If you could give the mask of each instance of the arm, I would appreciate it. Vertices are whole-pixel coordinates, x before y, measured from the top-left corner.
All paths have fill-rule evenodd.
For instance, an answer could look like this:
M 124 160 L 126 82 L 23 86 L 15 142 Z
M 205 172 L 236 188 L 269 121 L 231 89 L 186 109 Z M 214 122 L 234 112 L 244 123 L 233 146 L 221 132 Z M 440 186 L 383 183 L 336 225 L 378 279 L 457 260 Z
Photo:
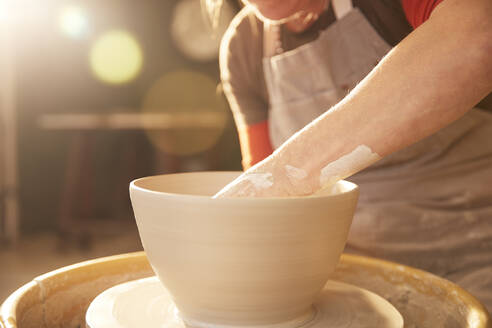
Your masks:
M 261 41 L 258 37 L 259 27 L 252 25 L 256 20 L 251 21 L 253 13 L 244 8 L 233 20 L 222 41 L 220 53 L 220 70 L 223 89 L 233 113 L 238 132 L 241 149 L 243 168 L 247 169 L 271 154 L 273 150 L 269 139 L 267 118 L 268 110 L 268 105 L 267 101 L 262 93 L 261 84 L 263 72 L 260 68 L 262 56 Z
M 374 153 L 352 162 L 351 172 L 344 172 L 347 176 L 373 163 L 379 156 L 383 157 L 427 137 L 462 116 L 492 90 L 492 0 L 444 0 L 433 12 L 430 18 L 393 49 L 379 64 L 345 99 L 322 115 L 290 139 L 270 157 L 246 172 L 256 178 L 261 176 L 270 183 L 256 184 L 245 176 L 239 179 L 219 195 L 224 196 L 248 195 L 253 196 L 275 196 L 309 194 L 322 188 L 321 171 L 330 163 L 364 145 Z M 287 167 L 302 170 L 298 176 L 304 178 L 294 181 L 287 176 Z

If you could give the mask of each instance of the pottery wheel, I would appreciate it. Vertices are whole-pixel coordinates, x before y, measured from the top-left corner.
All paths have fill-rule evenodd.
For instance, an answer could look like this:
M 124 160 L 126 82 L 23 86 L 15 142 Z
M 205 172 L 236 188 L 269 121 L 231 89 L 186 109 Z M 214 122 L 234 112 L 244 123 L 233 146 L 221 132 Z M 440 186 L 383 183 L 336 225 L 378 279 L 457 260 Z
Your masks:
M 91 303 L 86 314 L 86 323 L 88 328 L 132 328 L 136 327 L 159 328 L 165 327 L 170 328 L 187 328 L 173 303 L 170 295 L 160 282 L 156 276 L 124 283 L 113 287 L 98 295 Z M 361 328 L 368 327 L 391 328 L 403 328 L 403 318 L 391 304 L 381 297 L 364 289 L 348 284 L 332 281 L 328 281 L 315 303 L 316 313 L 313 319 L 301 327 L 312 328 Z M 145 295 L 144 300 L 137 295 Z

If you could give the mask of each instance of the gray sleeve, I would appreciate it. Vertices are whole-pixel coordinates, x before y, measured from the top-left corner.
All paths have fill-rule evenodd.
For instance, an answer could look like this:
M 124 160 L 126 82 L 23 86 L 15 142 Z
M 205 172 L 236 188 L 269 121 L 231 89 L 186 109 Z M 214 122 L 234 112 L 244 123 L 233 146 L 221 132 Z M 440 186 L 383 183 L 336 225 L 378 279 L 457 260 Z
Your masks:
M 222 86 L 231 108 L 237 126 L 249 125 L 261 122 L 267 119 L 268 107 L 268 103 L 262 65 L 262 25 L 248 8 L 244 8 L 233 20 L 222 40 L 220 54 L 220 70 Z

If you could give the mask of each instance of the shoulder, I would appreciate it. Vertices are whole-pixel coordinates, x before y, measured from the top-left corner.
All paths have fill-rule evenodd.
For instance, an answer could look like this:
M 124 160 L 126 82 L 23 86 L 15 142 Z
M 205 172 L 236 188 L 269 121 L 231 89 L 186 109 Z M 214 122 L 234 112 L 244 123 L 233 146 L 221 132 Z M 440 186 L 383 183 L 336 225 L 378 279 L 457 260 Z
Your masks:
M 252 9 L 246 6 L 236 16 L 232 21 L 221 42 L 221 46 L 219 59 L 220 67 L 220 74 L 223 90 L 228 100 L 235 119 L 238 126 L 254 124 L 263 121 L 267 119 L 268 99 L 264 78 L 262 62 L 263 54 L 263 24 L 255 15 Z
M 263 23 L 255 16 L 253 9 L 246 5 L 234 18 L 231 22 L 222 39 L 220 50 L 220 67 L 226 67 L 231 65 L 231 61 L 240 60 L 246 60 L 249 58 L 262 58 Z
M 257 37 L 262 33 L 263 25 L 261 21 L 257 18 L 252 8 L 248 6 L 243 7 L 239 13 L 234 17 L 224 35 L 222 40 L 222 44 L 228 44 Z

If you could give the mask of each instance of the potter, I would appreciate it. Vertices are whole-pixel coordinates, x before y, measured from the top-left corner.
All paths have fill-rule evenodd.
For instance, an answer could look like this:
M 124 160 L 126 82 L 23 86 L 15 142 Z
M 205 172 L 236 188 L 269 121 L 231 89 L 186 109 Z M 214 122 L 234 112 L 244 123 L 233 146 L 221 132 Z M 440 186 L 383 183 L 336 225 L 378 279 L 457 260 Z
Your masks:
M 219 58 L 222 84 L 236 123 L 243 159 L 244 174 L 272 174 L 273 185 L 260 189 L 240 178 L 218 193 L 216 197 L 291 197 L 331 191 L 329 186 L 333 181 L 361 171 L 349 178 L 361 187 L 361 196 L 351 229 L 346 250 L 415 266 L 451 280 L 465 287 L 492 308 L 492 189 L 483 181 L 492 181 L 492 5 L 490 0 L 390 0 L 372 1 L 350 0 L 248 0 L 230 25 L 223 39 Z M 290 166 L 302 173 L 303 179 L 295 179 Z M 349 170 L 341 161 L 347 160 L 355 166 Z M 360 152 L 368 159 L 350 159 Z

